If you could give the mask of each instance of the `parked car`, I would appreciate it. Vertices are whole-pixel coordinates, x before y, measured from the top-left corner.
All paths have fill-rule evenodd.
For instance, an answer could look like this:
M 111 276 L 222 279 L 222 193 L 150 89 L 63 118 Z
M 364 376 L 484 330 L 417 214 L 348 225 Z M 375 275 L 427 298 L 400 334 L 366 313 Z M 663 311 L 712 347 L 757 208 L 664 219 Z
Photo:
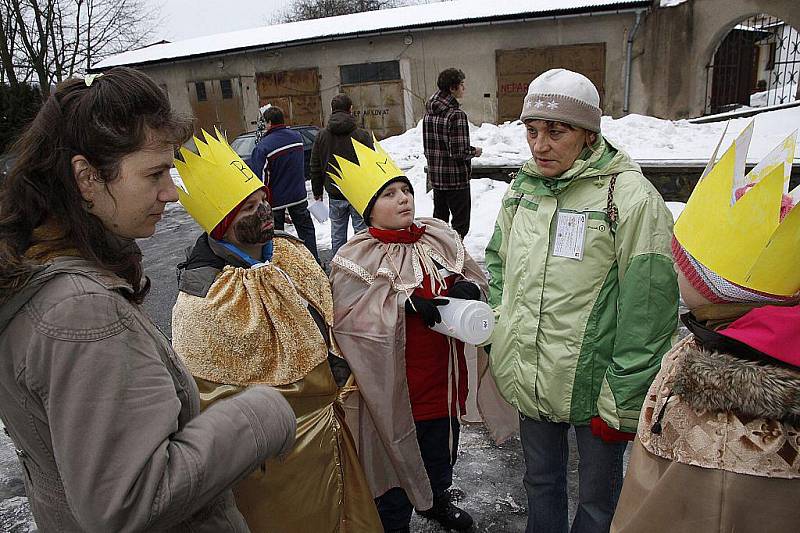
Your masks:
M 310 162 L 312 147 L 319 130 L 317 126 L 304 125 L 302 126 L 290 126 L 290 128 L 300 133 L 303 140 L 305 179 L 310 180 Z M 231 144 L 234 151 L 249 165 L 251 156 L 255 145 L 255 140 L 256 132 L 252 131 L 238 136 Z

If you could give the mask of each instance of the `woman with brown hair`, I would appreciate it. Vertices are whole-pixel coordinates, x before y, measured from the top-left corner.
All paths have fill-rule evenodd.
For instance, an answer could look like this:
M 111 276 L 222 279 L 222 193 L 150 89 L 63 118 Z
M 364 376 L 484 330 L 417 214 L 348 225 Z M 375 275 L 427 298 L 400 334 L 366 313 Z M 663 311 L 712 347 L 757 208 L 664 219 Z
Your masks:
M 253 387 L 200 413 L 197 387 L 167 341 L 139 307 L 149 288 L 135 239 L 152 236 L 167 204 L 179 199 L 169 174 L 175 148 L 190 135 L 190 122 L 174 114 L 164 93 L 149 77 L 129 68 L 115 68 L 100 76 L 68 80 L 58 86 L 12 150 L 19 157 L 0 193 L 0 354 L 0 413 L 24 467 L 26 492 L 41 531 L 129 531 L 170 529 L 200 531 L 248 531 L 227 489 L 267 458 L 286 452 L 294 441 L 295 417 L 284 398 L 270 387 Z

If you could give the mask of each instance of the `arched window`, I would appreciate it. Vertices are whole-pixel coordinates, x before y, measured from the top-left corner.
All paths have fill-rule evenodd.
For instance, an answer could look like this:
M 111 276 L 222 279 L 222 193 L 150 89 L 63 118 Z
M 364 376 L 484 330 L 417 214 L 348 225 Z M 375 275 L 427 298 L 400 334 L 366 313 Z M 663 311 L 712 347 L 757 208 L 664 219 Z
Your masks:
M 760 14 L 742 21 L 729 31 L 720 43 L 708 68 L 706 99 L 706 113 L 714 114 L 744 107 L 764 107 L 800 100 L 800 32 L 780 19 L 766 14 Z

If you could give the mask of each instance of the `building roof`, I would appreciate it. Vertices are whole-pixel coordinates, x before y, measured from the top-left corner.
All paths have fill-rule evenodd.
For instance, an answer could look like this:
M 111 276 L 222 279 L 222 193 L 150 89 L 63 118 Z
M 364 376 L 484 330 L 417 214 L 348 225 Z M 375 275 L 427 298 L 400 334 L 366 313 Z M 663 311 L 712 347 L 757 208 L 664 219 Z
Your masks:
M 418 5 L 247 29 L 155 45 L 110 56 L 93 65 L 92 71 L 123 65 L 131 66 L 152 64 L 254 49 L 268 49 L 331 40 L 345 39 L 387 32 L 482 23 L 492 23 L 605 12 L 649 7 L 651 0 L 458 0 L 445 2 Z

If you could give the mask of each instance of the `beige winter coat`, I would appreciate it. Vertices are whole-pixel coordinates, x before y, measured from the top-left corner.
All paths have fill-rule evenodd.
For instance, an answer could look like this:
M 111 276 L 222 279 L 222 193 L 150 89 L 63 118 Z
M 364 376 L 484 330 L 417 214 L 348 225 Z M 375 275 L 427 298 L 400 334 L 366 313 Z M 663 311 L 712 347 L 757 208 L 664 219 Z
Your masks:
M 351 425 L 359 447 L 359 456 L 374 496 L 379 496 L 395 486 L 403 488 L 417 509 L 429 509 L 432 504 L 431 488 L 420 453 L 410 404 L 405 363 L 406 338 L 404 305 L 407 297 L 423 281 L 423 272 L 416 246 L 424 247 L 436 263 L 478 285 L 485 296 L 487 289 L 486 279 L 476 262 L 467 254 L 457 233 L 445 223 L 436 219 L 424 218 L 417 220 L 427 226 L 425 233 L 415 245 L 394 243 L 385 245 L 366 232 L 361 232 L 340 249 L 332 264 L 331 281 L 334 304 L 334 336 L 352 371 L 359 390 L 357 420 Z M 489 427 L 497 441 L 501 441 L 515 430 L 516 412 L 500 398 L 488 371 L 485 357 L 480 366 L 478 401 L 485 419 L 497 420 L 498 424 Z
M 800 521 L 800 370 L 749 361 L 723 353 L 705 351 L 689 336 L 674 347 L 664 358 L 661 369 L 650 389 L 644 403 L 637 436 L 611 530 L 618 533 L 660 533 L 727 532 L 748 533 L 798 531 Z
M 82 259 L 65 257 L 57 259 L 0 307 L 0 413 L 24 467 L 26 492 L 40 531 L 186 531 L 201 532 L 248 531 L 228 488 L 268 458 L 287 451 L 294 442 L 295 416 L 279 392 L 267 387 L 253 387 L 200 413 L 197 387 L 166 339 L 140 310 L 122 295 L 132 290 L 126 282 Z

